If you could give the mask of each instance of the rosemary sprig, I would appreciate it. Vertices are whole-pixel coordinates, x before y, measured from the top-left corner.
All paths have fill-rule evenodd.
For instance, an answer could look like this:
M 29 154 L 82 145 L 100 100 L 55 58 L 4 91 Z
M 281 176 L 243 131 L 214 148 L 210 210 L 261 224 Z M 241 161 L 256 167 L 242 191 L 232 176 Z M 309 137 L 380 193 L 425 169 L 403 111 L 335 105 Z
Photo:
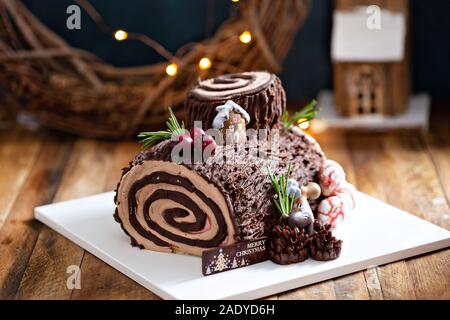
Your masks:
M 159 141 L 169 139 L 174 136 L 186 133 L 187 131 L 184 126 L 184 122 L 179 123 L 175 115 L 169 106 L 169 117 L 166 123 L 167 127 L 167 130 L 163 130 L 154 132 L 142 132 L 137 135 L 143 145 L 143 149 L 147 149 Z
M 287 129 L 293 125 L 297 125 L 303 122 L 307 121 L 311 121 L 317 114 L 319 110 L 317 107 L 317 102 L 314 98 L 311 102 L 300 110 L 291 115 L 290 116 L 288 111 L 285 111 L 282 116 L 282 125 L 283 129 Z
M 291 165 L 289 164 L 287 172 L 283 174 L 278 178 L 268 168 L 268 174 L 276 193 L 276 196 L 274 200 L 274 204 L 281 215 L 285 217 L 288 217 L 292 210 L 295 201 L 294 196 L 289 196 L 287 193 L 287 187 L 290 174 L 291 170 Z
M 184 122 L 182 120 L 181 125 L 180 125 L 175 115 L 170 107 L 168 108 L 169 112 L 169 118 L 166 124 L 168 128 L 168 129 L 171 133 L 175 133 L 175 135 L 182 134 L 186 132 L 186 130 L 184 126 Z

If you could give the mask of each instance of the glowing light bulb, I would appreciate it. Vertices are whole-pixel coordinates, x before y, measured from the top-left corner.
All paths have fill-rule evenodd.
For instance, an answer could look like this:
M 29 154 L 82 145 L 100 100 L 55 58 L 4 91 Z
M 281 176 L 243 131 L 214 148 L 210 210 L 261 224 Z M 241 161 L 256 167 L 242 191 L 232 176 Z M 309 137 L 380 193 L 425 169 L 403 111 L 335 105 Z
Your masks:
M 239 2 L 239 0 L 230 0 L 235 3 Z
M 310 122 L 305 120 L 300 120 L 300 123 L 298 125 L 299 128 L 303 130 L 307 130 L 310 126 Z
M 177 64 L 173 63 L 169 64 L 166 68 L 166 73 L 170 76 L 175 76 L 177 74 L 177 70 L 178 68 Z
M 248 31 L 244 31 L 239 37 L 239 38 L 242 43 L 247 44 L 251 42 L 252 38 L 252 36 L 250 32 Z
M 127 39 L 128 37 L 128 33 L 126 31 L 122 30 L 117 30 L 114 35 L 115 39 L 118 41 L 122 41 Z
M 199 64 L 198 65 L 201 70 L 206 70 L 210 68 L 212 64 L 211 60 L 208 58 L 207 57 L 203 57 L 199 62 Z

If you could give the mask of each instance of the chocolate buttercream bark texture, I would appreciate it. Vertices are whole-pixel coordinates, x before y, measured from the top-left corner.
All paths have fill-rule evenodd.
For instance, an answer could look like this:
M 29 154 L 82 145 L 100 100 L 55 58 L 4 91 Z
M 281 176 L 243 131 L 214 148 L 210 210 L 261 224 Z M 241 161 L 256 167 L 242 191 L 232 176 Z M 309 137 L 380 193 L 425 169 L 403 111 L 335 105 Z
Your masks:
M 124 172 L 116 192 L 116 219 L 132 239 L 132 244 L 153 250 L 182 252 L 197 255 L 206 249 L 219 246 L 232 244 L 238 241 L 256 239 L 267 235 L 278 219 L 278 215 L 272 202 L 274 193 L 267 175 L 268 168 L 277 173 L 285 172 L 288 164 L 292 164 L 292 177 L 302 184 L 316 180 L 316 175 L 325 158 L 320 146 L 300 129 L 295 128 L 280 135 L 279 152 L 271 149 L 267 142 L 249 142 L 239 145 L 218 146 L 214 155 L 204 163 L 179 165 L 170 161 L 170 155 L 175 142 L 168 140 L 162 142 L 149 151 L 140 152 Z
M 232 100 L 246 110 L 250 116 L 250 122 L 246 128 L 263 129 L 277 128 L 280 122 L 282 114 L 286 109 L 286 96 L 280 80 L 276 75 L 262 71 L 260 72 L 248 72 L 236 74 L 231 74 L 220 76 L 216 78 L 200 81 L 189 93 L 185 102 L 186 120 L 188 127 L 194 127 L 194 121 L 202 121 L 202 126 L 205 130 L 211 128 L 213 120 L 216 115 L 216 107 L 225 104 L 226 101 Z

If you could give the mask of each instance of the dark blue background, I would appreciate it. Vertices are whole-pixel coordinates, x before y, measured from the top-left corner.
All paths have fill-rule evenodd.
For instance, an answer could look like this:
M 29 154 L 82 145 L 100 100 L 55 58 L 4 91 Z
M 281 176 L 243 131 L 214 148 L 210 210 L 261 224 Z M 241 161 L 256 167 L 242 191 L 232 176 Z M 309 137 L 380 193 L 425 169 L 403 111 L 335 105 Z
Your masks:
M 161 43 L 172 52 L 187 42 L 199 41 L 212 34 L 233 8 L 234 4 L 229 0 L 90 0 L 91 4 L 99 11 L 108 25 L 113 28 L 123 28 L 130 31 L 144 33 Z M 412 49 L 413 87 L 414 91 L 428 91 L 437 99 L 450 100 L 450 0 L 411 0 L 412 8 Z M 332 88 L 332 67 L 329 59 L 332 6 L 332 0 L 314 0 L 311 13 L 305 25 L 297 35 L 295 42 L 284 64 L 284 71 L 280 74 L 290 99 L 308 99 L 314 97 L 321 88 Z M 106 61 L 116 65 L 138 65 L 156 62 L 162 59 L 146 46 L 136 42 L 118 42 L 101 32 L 86 14 L 82 11 L 82 29 L 70 31 L 66 28 L 66 8 L 74 1 L 64 0 L 25 0 L 26 4 L 38 17 L 59 34 L 66 38 L 71 45 L 86 49 L 100 56 Z

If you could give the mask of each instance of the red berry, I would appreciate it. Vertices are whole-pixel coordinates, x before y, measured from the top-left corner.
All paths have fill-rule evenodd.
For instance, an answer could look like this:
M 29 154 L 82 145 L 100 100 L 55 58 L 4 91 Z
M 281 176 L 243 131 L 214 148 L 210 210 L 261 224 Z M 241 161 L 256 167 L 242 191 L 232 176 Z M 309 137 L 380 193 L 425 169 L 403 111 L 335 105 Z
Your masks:
M 190 135 L 194 140 L 198 138 L 202 138 L 201 137 L 206 134 L 205 133 L 203 129 L 198 127 L 194 127 L 190 129 Z
M 202 144 L 202 148 L 204 151 L 206 147 L 210 146 L 209 149 L 211 152 L 211 154 L 214 154 L 214 150 L 215 150 L 217 145 L 215 141 L 212 137 L 208 135 L 204 135 L 203 138 Z
M 185 133 L 186 134 L 179 135 L 178 138 L 178 142 L 185 144 L 193 145 L 191 144 L 193 144 L 193 140 L 189 134 Z
M 207 135 L 206 134 L 203 138 L 202 143 L 202 147 L 203 149 L 207 146 L 212 143 L 215 143 L 215 141 L 211 136 Z

